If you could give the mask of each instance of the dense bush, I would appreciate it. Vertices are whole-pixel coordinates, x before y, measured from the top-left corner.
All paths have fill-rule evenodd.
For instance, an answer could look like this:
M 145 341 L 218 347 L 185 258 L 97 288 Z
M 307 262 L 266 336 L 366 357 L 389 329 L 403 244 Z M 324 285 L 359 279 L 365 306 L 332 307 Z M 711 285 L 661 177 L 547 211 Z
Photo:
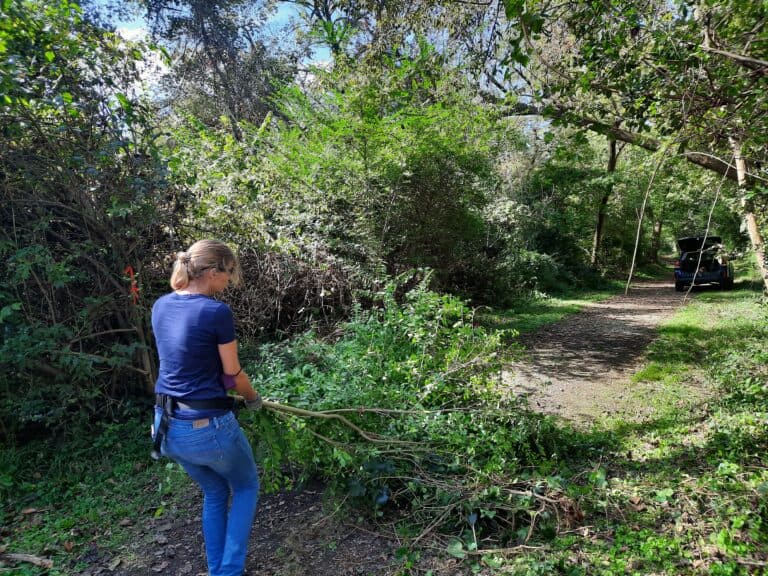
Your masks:
M 480 294 L 493 275 L 493 262 L 488 268 L 476 265 L 489 243 L 489 229 L 482 210 L 497 192 L 499 180 L 492 162 L 499 150 L 520 146 L 521 137 L 512 122 L 496 120 L 488 108 L 470 101 L 457 76 L 426 44 L 409 57 L 387 58 L 361 64 L 341 63 L 331 71 L 317 70 L 313 84 L 283 91 L 280 102 L 283 121 L 263 130 L 258 145 L 265 155 L 259 172 L 270 176 L 252 197 L 252 207 L 259 207 L 272 243 L 291 246 L 309 255 L 319 248 L 351 268 L 359 286 L 372 287 L 384 278 L 414 267 L 428 267 L 434 270 L 433 281 L 437 289 L 471 295 Z
M 26 426 L 65 426 L 75 419 L 83 425 L 96 413 L 107 414 L 111 400 L 133 390 L 144 390 L 153 379 L 154 363 L 149 350 L 145 302 L 153 296 L 153 281 L 173 218 L 161 166 L 153 147 L 154 131 L 147 109 L 129 93 L 137 77 L 136 63 L 141 54 L 118 37 L 86 24 L 74 3 L 3 2 L 0 23 L 0 133 L 0 172 L 3 180 L 0 207 L 0 370 L 3 374 L 1 412 L 4 436 Z
M 474 531 L 506 543 L 525 539 L 533 529 L 528 510 L 541 504 L 524 480 L 527 468 L 549 458 L 553 466 L 562 442 L 559 431 L 549 420 L 529 414 L 499 384 L 501 343 L 510 344 L 510 333 L 490 334 L 474 325 L 473 312 L 458 299 L 426 290 L 425 283 L 406 294 L 402 305 L 395 298 L 397 284 L 391 283 L 377 295 L 377 306 L 367 311 L 358 310 L 333 341 L 322 341 L 308 334 L 287 344 L 262 346 L 256 362 L 248 367 L 258 388 L 267 396 L 290 406 L 345 417 L 374 436 L 374 441 L 364 440 L 357 432 L 337 421 L 261 413 L 245 424 L 250 426 L 264 470 L 264 483 L 272 488 L 291 480 L 290 470 L 299 470 L 303 475 L 320 474 L 345 494 L 378 514 L 397 510 L 409 516 L 413 526 L 424 527 L 444 512 L 440 526 L 458 534 L 469 528 L 465 517 L 475 513 Z M 542 524 L 553 528 L 557 519 L 546 515 Z M 543 478 L 539 485 L 542 494 L 551 488 Z

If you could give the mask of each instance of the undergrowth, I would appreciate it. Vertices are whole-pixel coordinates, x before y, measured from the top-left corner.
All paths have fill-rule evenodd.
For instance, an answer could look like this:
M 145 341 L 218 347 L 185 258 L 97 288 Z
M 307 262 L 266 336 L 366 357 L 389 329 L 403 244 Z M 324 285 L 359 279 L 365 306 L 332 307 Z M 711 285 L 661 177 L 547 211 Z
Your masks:
M 340 423 L 248 412 L 240 420 L 252 436 L 267 491 L 293 486 L 311 476 L 323 476 L 340 500 L 356 506 L 356 516 L 392 528 L 406 545 L 401 551 L 401 575 L 426 575 L 418 551 L 435 545 L 471 572 L 490 575 L 759 574 L 768 561 L 768 475 L 765 458 L 768 441 L 768 312 L 754 291 L 702 292 L 663 327 L 634 383 L 650 384 L 657 393 L 638 395 L 636 400 L 653 406 L 653 416 L 641 421 L 611 420 L 589 432 L 575 431 L 526 410 L 499 385 L 498 372 L 507 350 L 514 350 L 514 331 L 485 329 L 462 301 L 418 288 L 401 300 L 392 286 L 378 296 L 379 305 L 368 311 L 358 310 L 351 321 L 325 339 L 311 335 L 258 349 L 249 369 L 257 386 L 269 399 L 317 411 L 338 411 L 381 442 L 371 443 Z M 98 556 L 108 563 L 139 530 L 137 525 L 163 515 L 190 483 L 178 466 L 148 464 L 147 406 L 126 407 L 122 420 L 100 423 L 100 434 L 36 441 L 21 447 L 6 446 L 0 454 L 0 553 L 28 553 L 54 560 L 48 574 L 74 574 Z M 31 576 L 45 571 L 20 563 L 12 573 Z
M 33 441 L 21 446 L 5 445 L 0 453 L 0 542 L 0 553 L 26 554 L 51 561 L 53 568 L 47 569 L 25 562 L 10 569 L 13 574 L 23 576 L 38 574 L 80 574 L 89 563 L 111 560 L 117 549 L 134 539 L 142 523 L 162 514 L 165 503 L 175 498 L 175 490 L 183 480 L 183 472 L 176 466 L 152 465 L 149 456 L 148 406 L 124 406 L 119 420 L 95 423 L 96 433 L 78 435 L 74 433 L 55 438 Z
M 458 298 L 433 293 L 422 286 L 409 292 L 399 304 L 394 283 L 378 295 L 379 307 L 358 313 L 330 340 L 323 341 L 310 334 L 286 344 L 263 346 L 252 372 L 255 384 L 268 398 L 291 406 L 328 413 L 342 413 L 360 427 L 380 436 L 378 443 L 362 440 L 356 432 L 335 422 L 261 413 L 250 417 L 246 425 L 258 441 L 257 452 L 263 467 L 264 485 L 275 489 L 312 474 L 321 474 L 337 493 L 377 518 L 393 522 L 400 537 L 413 544 L 438 541 L 456 558 L 480 553 L 480 549 L 519 546 L 540 538 L 549 538 L 577 522 L 580 512 L 564 491 L 556 469 L 564 451 L 589 450 L 551 420 L 531 413 L 500 385 L 501 356 L 514 348 L 514 332 L 504 330 L 488 331 L 475 323 L 473 312 Z M 298 479 L 289 473 L 299 469 Z
M 255 384 L 266 397 L 297 407 L 321 411 L 337 410 L 382 441 L 372 444 L 338 423 L 279 416 L 273 412 L 242 413 L 239 420 L 252 436 L 266 492 L 294 486 L 311 476 L 324 478 L 339 499 L 355 506 L 359 518 L 387 523 L 407 545 L 401 552 L 405 566 L 417 555 L 417 547 L 430 543 L 459 559 L 472 558 L 471 565 L 495 561 L 482 550 L 551 540 L 559 531 L 578 523 L 581 512 L 566 492 L 560 464 L 565 453 L 591 454 L 591 443 L 558 427 L 553 421 L 533 415 L 499 386 L 499 368 L 514 344 L 514 330 L 489 331 L 479 326 L 473 311 L 457 298 L 436 294 L 422 286 L 402 297 L 393 283 L 378 295 L 373 310 L 357 310 L 352 320 L 324 339 L 310 333 L 286 343 L 262 346 L 248 366 Z M 99 434 L 69 436 L 3 449 L 0 486 L 3 498 L 0 552 L 30 554 L 54 561 L 49 574 L 79 573 L 85 565 L 108 564 L 131 548 L 127 543 L 145 533 L 139 526 L 162 516 L 191 485 L 179 467 L 171 463 L 149 464 L 148 405 L 127 407 L 121 419 L 98 424 Z M 21 563 L 15 573 L 30 575 L 46 571 Z

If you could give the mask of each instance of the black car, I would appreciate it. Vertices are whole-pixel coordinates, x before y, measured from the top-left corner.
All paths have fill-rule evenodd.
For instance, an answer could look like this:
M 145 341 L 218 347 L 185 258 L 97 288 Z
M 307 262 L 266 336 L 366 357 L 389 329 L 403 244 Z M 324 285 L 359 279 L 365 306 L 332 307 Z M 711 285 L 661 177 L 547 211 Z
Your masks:
M 720 237 L 714 236 L 691 236 L 677 239 L 677 243 L 680 251 L 679 259 L 675 262 L 674 277 L 676 291 L 682 291 L 691 285 L 717 284 L 724 289 L 732 289 L 734 282 L 733 267 L 724 248 Z

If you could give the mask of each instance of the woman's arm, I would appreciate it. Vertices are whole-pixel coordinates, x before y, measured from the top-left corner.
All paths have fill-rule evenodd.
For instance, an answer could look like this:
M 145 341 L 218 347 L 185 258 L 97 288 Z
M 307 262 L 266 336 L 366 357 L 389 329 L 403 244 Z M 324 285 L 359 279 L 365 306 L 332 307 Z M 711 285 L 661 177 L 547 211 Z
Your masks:
M 218 345 L 219 352 L 222 363 L 224 374 L 234 376 L 235 384 L 234 390 L 246 400 L 251 401 L 257 399 L 258 394 L 253 388 L 247 375 L 242 369 L 239 360 L 237 345 L 237 341 L 235 340 L 228 343 Z

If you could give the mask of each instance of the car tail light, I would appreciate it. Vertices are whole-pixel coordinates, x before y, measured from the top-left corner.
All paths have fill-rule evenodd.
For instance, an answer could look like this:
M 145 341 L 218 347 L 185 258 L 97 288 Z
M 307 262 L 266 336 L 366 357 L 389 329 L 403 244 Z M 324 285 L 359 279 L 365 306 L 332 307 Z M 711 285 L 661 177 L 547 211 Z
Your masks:
M 676 260 L 674 263 L 674 267 L 678 268 L 682 265 L 681 264 L 680 260 Z

